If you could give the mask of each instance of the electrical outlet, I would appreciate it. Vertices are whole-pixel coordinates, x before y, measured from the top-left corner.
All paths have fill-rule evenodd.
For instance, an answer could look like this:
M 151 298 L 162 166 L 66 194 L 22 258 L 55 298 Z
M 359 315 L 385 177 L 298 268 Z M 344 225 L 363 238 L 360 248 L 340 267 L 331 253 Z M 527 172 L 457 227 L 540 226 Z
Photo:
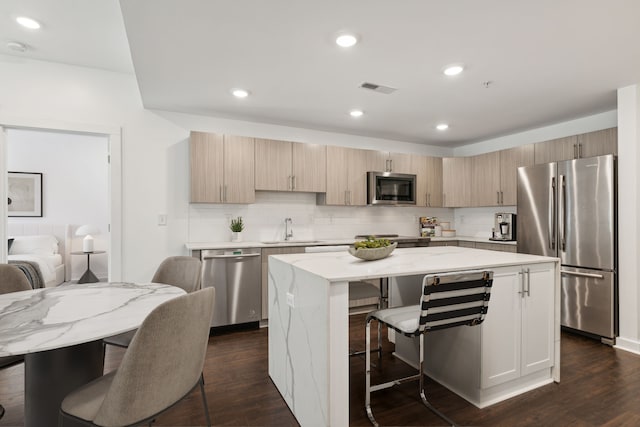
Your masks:
M 288 292 L 286 293 L 287 305 L 293 308 L 295 307 L 294 300 L 294 295 L 291 293 Z
M 167 224 L 167 214 L 158 214 L 158 217 L 157 222 L 159 226 L 166 226 Z

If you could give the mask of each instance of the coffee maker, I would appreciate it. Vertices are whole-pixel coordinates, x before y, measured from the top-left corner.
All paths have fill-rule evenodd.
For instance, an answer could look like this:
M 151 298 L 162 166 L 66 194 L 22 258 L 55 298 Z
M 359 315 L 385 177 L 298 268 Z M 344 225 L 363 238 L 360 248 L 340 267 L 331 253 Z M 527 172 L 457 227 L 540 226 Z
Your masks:
M 492 235 L 490 240 L 499 241 L 516 241 L 516 214 L 510 213 L 496 213 L 494 220 L 494 227 Z

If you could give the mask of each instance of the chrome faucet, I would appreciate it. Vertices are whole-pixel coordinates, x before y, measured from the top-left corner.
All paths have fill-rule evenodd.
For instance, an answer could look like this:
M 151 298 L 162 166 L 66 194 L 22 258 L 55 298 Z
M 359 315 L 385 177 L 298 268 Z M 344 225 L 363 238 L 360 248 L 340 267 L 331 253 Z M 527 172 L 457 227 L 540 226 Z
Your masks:
M 293 236 L 293 231 L 291 227 L 292 221 L 292 219 L 290 218 L 285 218 L 285 233 L 284 240 L 286 241 L 290 240 Z

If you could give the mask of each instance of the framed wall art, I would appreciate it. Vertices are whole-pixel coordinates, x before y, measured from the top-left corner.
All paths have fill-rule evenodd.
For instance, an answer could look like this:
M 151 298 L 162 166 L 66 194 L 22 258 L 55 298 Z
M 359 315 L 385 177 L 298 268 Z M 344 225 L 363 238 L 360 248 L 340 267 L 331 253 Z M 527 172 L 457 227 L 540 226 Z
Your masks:
M 43 212 L 42 177 L 42 173 L 18 172 L 8 172 L 8 217 L 43 217 Z

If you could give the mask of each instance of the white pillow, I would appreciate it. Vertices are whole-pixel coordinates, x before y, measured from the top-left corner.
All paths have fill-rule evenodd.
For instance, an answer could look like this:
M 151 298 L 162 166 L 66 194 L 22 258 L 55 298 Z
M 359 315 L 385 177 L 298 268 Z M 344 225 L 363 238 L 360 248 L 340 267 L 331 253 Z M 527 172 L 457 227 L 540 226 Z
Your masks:
M 18 236 L 14 237 L 14 241 L 9 254 L 13 255 L 18 254 L 29 254 L 50 255 L 58 253 L 58 241 L 53 235 L 36 235 L 34 236 Z

